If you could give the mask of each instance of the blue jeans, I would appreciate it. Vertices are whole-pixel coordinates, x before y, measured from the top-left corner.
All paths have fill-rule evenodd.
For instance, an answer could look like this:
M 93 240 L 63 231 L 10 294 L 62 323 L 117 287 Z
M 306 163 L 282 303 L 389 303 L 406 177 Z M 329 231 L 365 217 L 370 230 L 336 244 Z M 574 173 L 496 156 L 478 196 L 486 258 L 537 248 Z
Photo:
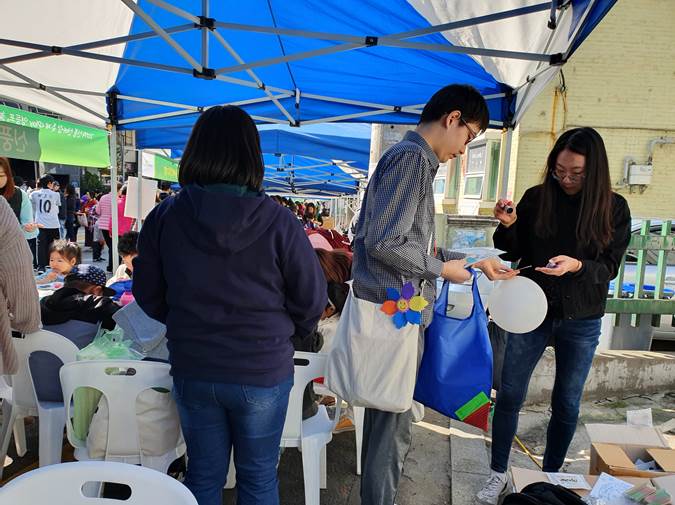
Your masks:
M 583 320 L 564 320 L 547 318 L 538 329 L 526 334 L 509 334 L 504 358 L 501 387 L 498 393 L 494 414 L 492 432 L 492 454 L 491 467 L 494 471 L 503 472 L 507 470 L 510 451 L 517 429 L 519 412 L 525 399 L 531 375 L 550 339 L 554 339 L 556 370 L 555 380 L 551 401 L 552 413 L 547 432 L 547 441 L 543 464 L 544 472 L 557 472 L 561 467 L 576 429 L 583 388 L 592 364 L 594 353 L 599 341 L 601 319 Z
M 232 446 L 237 476 L 237 501 L 239 505 L 279 505 L 277 470 L 279 447 L 288 405 L 289 394 L 293 384 L 293 376 L 274 387 L 261 387 L 237 384 L 212 383 L 174 377 L 174 388 L 173 393 L 177 403 L 183 433 L 187 447 L 188 463 L 185 484 L 194 495 L 200 505 L 222 505 L 222 491 L 226 481 Z

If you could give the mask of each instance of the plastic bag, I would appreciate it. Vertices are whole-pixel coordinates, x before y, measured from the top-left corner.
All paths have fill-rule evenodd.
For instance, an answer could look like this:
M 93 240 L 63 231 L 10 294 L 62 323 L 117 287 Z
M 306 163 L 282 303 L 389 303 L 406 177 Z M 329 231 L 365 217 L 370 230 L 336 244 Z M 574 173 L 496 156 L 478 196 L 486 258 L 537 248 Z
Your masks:
M 90 344 L 79 351 L 76 356 L 78 361 L 89 360 L 108 360 L 112 359 L 133 360 L 142 360 L 144 355 L 131 347 L 133 341 L 124 339 L 124 333 L 122 329 L 116 326 L 112 331 L 101 328 Z M 83 387 L 76 389 L 73 394 L 73 428 L 76 438 L 82 440 L 86 439 L 90 423 L 101 397 L 101 392 L 93 388 Z
M 144 355 L 132 348 L 133 341 L 124 338 L 124 332 L 118 325 L 112 330 L 101 329 L 92 342 L 77 353 L 77 360 L 97 360 L 118 359 L 139 360 L 143 359 Z
M 471 313 L 466 319 L 458 319 L 446 316 L 446 309 L 448 302 L 449 282 L 445 282 L 434 307 L 434 318 L 425 333 L 425 346 L 414 395 L 415 400 L 447 416 L 487 431 L 491 405 L 490 401 L 493 357 L 488 334 L 487 319 L 480 297 L 475 274 L 472 286 L 473 300 L 473 308 Z

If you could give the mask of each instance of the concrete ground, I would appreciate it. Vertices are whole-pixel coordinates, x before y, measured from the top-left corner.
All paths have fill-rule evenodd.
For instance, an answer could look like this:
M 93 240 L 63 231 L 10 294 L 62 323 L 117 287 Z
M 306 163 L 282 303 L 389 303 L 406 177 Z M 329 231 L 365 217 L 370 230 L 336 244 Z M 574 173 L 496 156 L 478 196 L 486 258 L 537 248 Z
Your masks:
M 675 417 L 675 392 L 666 392 L 650 395 L 633 395 L 625 397 L 615 397 L 583 403 L 578 426 L 562 471 L 570 473 L 588 473 L 590 442 L 584 424 L 603 423 L 618 424 L 625 423 L 626 411 L 648 408 L 652 408 L 654 425 L 659 425 Z M 452 505 L 475 505 L 475 494 L 481 487 L 489 473 L 489 463 L 490 439 L 488 435 L 472 427 L 453 421 L 451 425 L 453 436 L 451 440 L 452 469 L 451 473 L 452 491 Z M 539 470 L 538 464 L 542 463 L 546 440 L 546 430 L 550 413 L 547 405 L 529 405 L 522 409 L 519 420 L 518 437 L 532 455 L 534 460 L 515 442 L 512 449 L 510 465 L 535 470 Z
M 404 472 L 397 501 L 397 505 L 444 505 L 450 503 L 450 462 L 449 419 L 428 410 L 425 419 L 413 426 L 413 443 L 404 468 Z M 356 474 L 355 432 L 345 432 L 335 435 L 328 447 L 327 489 L 321 491 L 321 505 L 359 505 L 360 478 Z M 279 467 L 280 493 L 280 502 L 285 505 L 300 505 L 305 504 L 301 454 L 295 449 L 287 449 L 282 455 Z M 16 475 L 37 467 L 38 442 L 37 437 L 37 420 L 30 420 L 26 426 L 28 453 L 22 458 L 17 458 L 12 440 L 8 453 L 14 462 L 5 468 L 2 483 Z M 236 490 L 224 490 L 223 505 L 232 505 L 236 503 Z M 72 461 L 72 452 L 66 443 L 63 460 Z

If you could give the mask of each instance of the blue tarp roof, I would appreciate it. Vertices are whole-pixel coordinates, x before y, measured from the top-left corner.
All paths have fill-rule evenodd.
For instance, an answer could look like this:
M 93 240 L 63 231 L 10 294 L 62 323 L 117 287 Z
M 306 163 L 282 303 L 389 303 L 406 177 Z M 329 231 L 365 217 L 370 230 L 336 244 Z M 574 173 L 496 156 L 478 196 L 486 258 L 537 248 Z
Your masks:
M 122 63 L 113 90 L 123 95 L 175 103 L 179 106 L 117 99 L 113 105 L 118 120 L 141 120 L 120 124 L 120 129 L 191 127 L 198 112 L 156 118 L 151 116 L 181 112 L 181 104 L 196 107 L 225 103 L 239 103 L 259 121 L 299 122 L 333 120 L 397 123 L 416 123 L 419 109 L 437 89 L 452 82 L 473 84 L 487 99 L 494 127 L 513 122 L 520 87 L 529 85 L 527 78 L 548 67 L 556 55 L 568 57 L 612 6 L 616 0 L 572 0 L 570 8 L 558 12 L 561 29 L 554 33 L 547 28 L 551 3 L 526 0 L 511 2 L 491 2 L 480 8 L 467 1 L 454 2 L 407 0 L 325 2 L 321 0 L 251 0 L 210 2 L 208 17 L 215 20 L 215 31 L 210 33 L 209 59 L 202 60 L 202 33 L 196 29 L 170 35 L 189 58 L 157 37 L 128 42 L 123 55 L 126 59 L 162 65 L 173 72 Z M 173 0 L 173 11 L 146 0 L 139 0 L 138 7 L 164 29 L 183 25 L 190 15 L 201 15 L 202 0 Z M 503 39 L 504 49 L 517 53 L 545 54 L 545 60 L 533 66 L 526 56 L 507 56 L 478 53 L 467 54 L 452 52 L 457 41 L 472 47 Z M 515 14 L 501 20 L 473 25 L 467 21 L 441 33 L 427 33 L 432 25 L 496 14 L 515 5 L 522 16 L 514 24 Z M 152 28 L 137 14 L 131 25 L 131 34 L 145 33 Z M 284 32 L 266 33 L 283 27 Z M 290 55 L 305 55 L 281 61 Z M 276 96 L 275 101 L 267 99 L 266 94 Z M 253 68 L 241 67 L 255 61 Z M 503 49 L 494 45 L 486 50 Z
M 353 123 L 330 123 L 310 125 L 300 128 L 283 125 L 258 125 L 263 153 L 301 155 L 328 160 L 339 160 L 349 162 L 352 166 L 364 169 L 368 169 L 370 144 L 370 125 Z M 179 156 L 185 145 L 191 131 L 191 127 L 176 127 L 172 128 L 146 128 L 136 131 L 136 144 L 139 149 L 159 148 L 170 149 Z
M 334 164 L 329 161 L 294 155 L 280 155 L 264 154 L 265 168 L 265 189 L 269 192 L 286 194 L 291 193 L 320 195 L 329 197 L 344 194 L 355 194 L 358 190 L 360 181 L 365 181 L 367 174 L 367 170 L 361 170 L 338 164 Z
M 65 116 L 100 126 L 111 121 L 121 130 L 155 127 L 190 127 L 201 109 L 218 104 L 233 103 L 245 107 L 260 123 L 357 122 L 416 123 L 421 106 L 439 88 L 450 83 L 473 84 L 488 100 L 493 127 L 512 126 L 613 5 L 616 0 L 508 0 L 479 2 L 472 0 L 247 0 L 125 0 L 114 2 L 45 2 L 41 0 L 21 0 L 3 10 L 4 31 L 0 46 L 0 94 Z

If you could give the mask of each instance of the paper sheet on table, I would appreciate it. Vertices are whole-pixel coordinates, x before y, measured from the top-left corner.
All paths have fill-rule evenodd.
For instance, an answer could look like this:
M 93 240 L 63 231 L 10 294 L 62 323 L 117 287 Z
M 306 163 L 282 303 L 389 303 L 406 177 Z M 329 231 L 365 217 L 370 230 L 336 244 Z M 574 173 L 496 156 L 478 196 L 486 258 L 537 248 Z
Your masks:
M 470 248 L 452 249 L 453 252 L 465 253 L 467 266 L 471 266 L 485 259 L 497 257 L 504 253 L 505 251 L 499 249 L 487 247 L 468 247 Z
M 651 427 L 653 426 L 652 413 L 651 407 L 647 409 L 643 409 L 637 410 L 627 411 L 626 415 L 627 419 L 627 425 L 632 426 L 644 426 Z
M 605 503 L 613 505 L 636 505 L 623 494 L 634 486 L 633 485 L 609 475 L 603 472 L 596 482 L 589 495 L 589 498 L 601 500 Z
M 550 482 L 555 485 L 559 485 L 568 489 L 579 490 L 591 490 L 591 487 L 583 475 L 578 474 L 556 473 L 547 473 L 547 476 Z

